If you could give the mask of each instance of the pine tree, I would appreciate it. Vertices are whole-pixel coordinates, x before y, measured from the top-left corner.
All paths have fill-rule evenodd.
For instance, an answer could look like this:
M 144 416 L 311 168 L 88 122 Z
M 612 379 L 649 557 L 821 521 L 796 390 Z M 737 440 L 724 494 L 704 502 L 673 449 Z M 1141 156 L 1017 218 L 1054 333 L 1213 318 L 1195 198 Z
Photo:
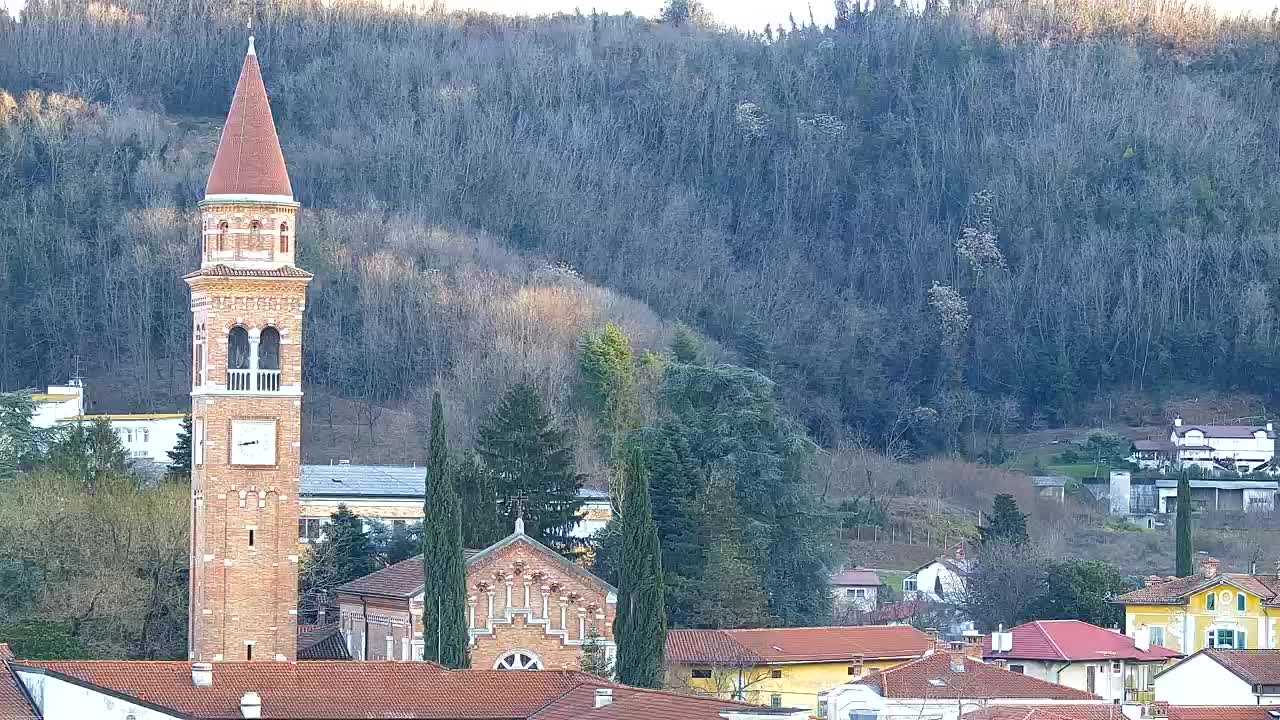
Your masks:
M 700 344 L 691 329 L 682 323 L 677 323 L 675 327 L 671 347 L 672 358 L 676 362 L 684 364 L 699 364 L 701 360 L 701 349 Z
M 175 480 L 190 480 L 192 461 L 192 419 L 190 415 L 186 415 L 182 422 L 182 429 L 178 436 L 176 445 L 173 449 L 167 452 L 170 462 L 166 469 L 168 478 Z
M 683 611 L 687 606 L 685 599 L 701 570 L 704 550 L 698 542 L 696 512 L 698 495 L 701 491 L 701 475 L 689 449 L 684 428 L 676 421 L 669 421 L 660 429 L 647 429 L 641 432 L 640 440 L 649 477 L 654 515 L 662 550 L 664 577 L 668 599 L 668 607 L 673 624 L 682 625 L 688 621 Z
M 493 473 L 498 498 L 509 499 L 521 495 L 526 498 L 523 507 L 526 534 L 563 554 L 572 554 L 578 543 L 570 534 L 577 521 L 583 503 L 578 494 L 584 477 L 576 472 L 574 456 L 565 432 L 556 427 L 551 414 L 545 410 L 538 392 L 528 383 L 517 383 L 506 392 L 494 414 L 480 429 L 478 450 L 487 467 Z M 509 502 L 506 509 L 504 527 L 513 527 L 518 503 Z
M 1179 577 L 1187 577 L 1194 574 L 1191 517 L 1191 494 L 1189 480 L 1185 473 L 1179 480 L 1177 491 L 1175 530 L 1176 535 L 1175 564 L 1175 574 Z
M 449 464 L 442 404 L 439 392 L 434 392 L 432 399 L 431 440 L 427 467 L 423 533 L 423 556 L 425 584 L 423 618 L 424 658 L 451 668 L 463 668 L 469 665 L 466 620 L 466 587 L 459 502 L 449 470 Z
M 993 502 L 993 511 L 987 526 L 980 529 L 982 543 L 986 543 L 996 540 L 1002 540 L 1017 545 L 1025 545 L 1029 540 L 1026 524 L 1027 515 L 1019 511 L 1015 498 L 1009 494 L 997 494 Z
M 622 565 L 614 630 L 618 645 L 617 675 L 619 682 L 637 687 L 660 687 L 666 636 L 665 606 L 660 544 L 654 520 L 647 472 L 640 451 L 633 450 L 628 459 L 624 479 L 622 513 Z
M 59 471 L 73 477 L 80 477 L 90 492 L 109 478 L 127 475 L 130 470 L 129 456 L 120 439 L 106 418 L 98 418 L 91 422 L 77 422 L 65 428 L 59 428 L 60 435 L 51 448 L 49 455 L 50 464 Z
M 374 551 L 370 537 L 364 526 L 364 521 L 356 515 L 344 504 L 340 504 L 337 510 L 332 514 L 319 555 L 331 557 L 334 565 L 333 581 L 335 586 L 366 575 L 375 570 Z M 331 547 L 323 548 L 324 544 Z
M 0 393 L 0 480 L 13 479 L 24 457 L 34 448 L 37 433 L 31 422 L 35 412 L 35 404 L 30 394 L 26 392 L 14 393 Z
M 460 514 L 462 518 L 462 541 L 465 548 L 482 549 L 505 537 L 511 531 L 511 527 L 507 525 L 499 507 L 497 490 L 492 472 L 486 469 L 474 453 L 468 452 L 453 461 L 450 475 L 454 480 L 460 505 Z
M 703 513 L 699 524 L 703 531 L 702 542 L 706 549 L 706 556 L 698 582 L 693 585 L 688 612 L 690 625 L 697 627 L 719 628 L 759 627 L 769 624 L 768 600 L 764 590 L 764 583 L 750 560 L 741 537 L 741 517 L 733 489 L 733 482 L 726 472 L 720 470 L 713 474 L 704 491 L 701 503 Z
M 612 680 L 614 675 L 614 664 L 609 658 L 601 635 L 593 624 L 587 627 L 587 633 L 581 648 L 579 663 L 580 669 L 584 672 L 605 680 Z

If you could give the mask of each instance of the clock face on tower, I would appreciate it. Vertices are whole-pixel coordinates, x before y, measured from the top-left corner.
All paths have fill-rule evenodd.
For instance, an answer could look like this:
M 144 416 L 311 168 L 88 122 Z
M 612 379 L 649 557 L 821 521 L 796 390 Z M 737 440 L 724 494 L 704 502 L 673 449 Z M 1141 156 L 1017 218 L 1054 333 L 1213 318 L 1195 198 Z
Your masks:
M 231 431 L 230 464 L 237 465 L 272 466 L 276 464 L 276 420 L 232 420 Z

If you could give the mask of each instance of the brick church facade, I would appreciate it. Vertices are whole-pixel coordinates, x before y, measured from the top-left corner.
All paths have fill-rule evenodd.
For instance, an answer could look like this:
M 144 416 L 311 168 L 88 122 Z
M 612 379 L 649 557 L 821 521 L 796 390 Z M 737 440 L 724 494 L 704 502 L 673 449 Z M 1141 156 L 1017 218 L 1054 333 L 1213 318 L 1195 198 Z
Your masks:
M 525 534 L 518 522 L 516 532 L 482 551 L 467 551 L 466 570 L 471 667 L 477 669 L 537 669 L 578 670 L 585 642 L 594 634 L 609 659 L 615 654 L 613 631 L 617 597 L 615 588 Z M 423 596 L 431 588 L 425 581 L 421 555 L 393 565 L 339 587 L 340 628 L 352 658 L 368 660 L 408 660 L 422 658 L 423 632 L 422 620 Z
M 302 317 L 310 274 L 294 266 L 297 209 L 251 37 L 201 205 L 201 267 L 184 278 L 190 287 L 193 322 L 192 436 L 189 656 L 197 661 L 296 660 L 298 569 L 297 527 L 299 511 Z

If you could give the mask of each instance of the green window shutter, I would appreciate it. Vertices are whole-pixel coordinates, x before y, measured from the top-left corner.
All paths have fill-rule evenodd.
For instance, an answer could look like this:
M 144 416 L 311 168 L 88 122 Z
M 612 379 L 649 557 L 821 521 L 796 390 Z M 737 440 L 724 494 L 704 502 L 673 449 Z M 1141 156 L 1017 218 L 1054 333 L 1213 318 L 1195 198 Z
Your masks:
M 1235 649 L 1243 649 L 1247 647 L 1246 640 L 1246 631 L 1236 631 L 1236 638 Z
M 1246 609 L 1246 596 L 1242 593 L 1237 593 L 1237 610 L 1243 613 Z
M 1209 593 L 1205 599 L 1205 604 L 1206 610 L 1212 611 L 1216 609 L 1215 607 L 1216 603 L 1216 597 L 1213 593 Z

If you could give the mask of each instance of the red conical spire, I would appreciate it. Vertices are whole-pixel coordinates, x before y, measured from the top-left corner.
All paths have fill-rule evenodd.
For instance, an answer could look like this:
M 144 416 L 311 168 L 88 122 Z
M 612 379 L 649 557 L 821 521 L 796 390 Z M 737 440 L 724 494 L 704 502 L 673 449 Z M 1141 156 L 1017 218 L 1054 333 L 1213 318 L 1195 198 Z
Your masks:
M 292 198 L 292 190 L 251 36 L 248 49 L 206 187 L 206 197 L 217 195 L 260 195 Z

